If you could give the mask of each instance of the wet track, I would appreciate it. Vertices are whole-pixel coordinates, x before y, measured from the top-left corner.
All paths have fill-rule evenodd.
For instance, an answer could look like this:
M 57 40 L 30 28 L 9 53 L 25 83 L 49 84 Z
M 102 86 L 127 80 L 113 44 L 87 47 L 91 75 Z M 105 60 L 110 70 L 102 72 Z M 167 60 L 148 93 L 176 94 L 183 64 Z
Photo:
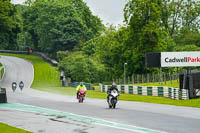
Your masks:
M 199 133 L 200 127 L 199 128 L 200 118 L 200 109 L 196 108 L 179 107 L 175 106 L 155 104 L 135 102 L 131 102 L 119 101 L 116 109 L 108 109 L 106 101 L 107 100 L 93 99 L 86 98 L 85 102 L 80 104 L 73 96 L 58 95 L 31 89 L 29 87 L 33 79 L 33 68 L 30 63 L 22 59 L 2 56 L 0 60 L 4 65 L 6 69 L 6 73 L 0 86 L 7 88 L 8 103 L 17 103 L 34 106 L 36 111 L 32 111 L 22 108 L 4 107 L 0 106 L 0 121 L 6 123 L 38 133 L 65 133 L 69 132 L 80 133 L 94 133 L 92 132 L 101 133 L 111 133 L 109 132 L 118 133 L 141 132 L 149 133 L 154 132 L 186 133 L 190 132 L 195 133 Z M 25 84 L 24 91 L 16 90 L 16 92 L 12 92 L 11 87 L 11 83 L 14 81 L 20 82 L 22 79 Z M 58 117 L 55 111 L 61 111 L 65 117 Z M 73 119 L 70 115 L 71 112 L 73 115 Z M 148 130 L 142 130 L 142 128 L 146 128 Z M 55 116 L 51 114 L 55 112 Z M 14 106 L 13 104 L 8 106 Z M 50 111 L 46 109 L 51 109 Z

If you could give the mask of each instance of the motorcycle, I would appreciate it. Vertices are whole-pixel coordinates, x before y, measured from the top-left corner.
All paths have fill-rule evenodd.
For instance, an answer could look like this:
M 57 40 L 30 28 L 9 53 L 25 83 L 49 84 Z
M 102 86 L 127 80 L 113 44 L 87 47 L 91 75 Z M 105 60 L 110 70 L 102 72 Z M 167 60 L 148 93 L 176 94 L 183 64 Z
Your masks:
M 116 108 L 116 106 L 118 99 L 119 94 L 117 90 L 112 90 L 108 99 L 108 102 L 109 108 Z
M 78 99 L 79 103 L 83 103 L 83 101 L 85 98 L 86 91 L 84 90 L 80 90 L 78 94 Z

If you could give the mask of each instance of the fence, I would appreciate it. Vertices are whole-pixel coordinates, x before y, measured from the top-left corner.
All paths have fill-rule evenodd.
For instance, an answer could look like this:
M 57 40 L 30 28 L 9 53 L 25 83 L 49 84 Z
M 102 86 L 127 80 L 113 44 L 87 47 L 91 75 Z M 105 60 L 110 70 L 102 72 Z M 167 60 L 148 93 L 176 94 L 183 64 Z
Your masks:
M 117 85 L 117 87 L 120 92 L 120 93 L 125 94 L 143 95 L 146 96 L 157 96 L 171 98 L 171 99 L 184 100 L 188 99 L 188 90 L 184 89 L 175 88 L 169 87 L 160 87 L 154 86 L 150 87 L 142 86 L 137 86 L 121 85 Z M 99 87 L 100 91 L 103 92 L 107 92 L 108 88 L 112 86 L 110 85 L 106 85 L 100 84 Z
M 57 61 L 50 58 L 46 55 L 44 53 L 38 52 L 32 52 L 33 55 L 36 55 L 42 57 L 42 58 L 53 66 L 58 66 L 58 62 Z M 20 54 L 29 54 L 29 52 L 27 51 L 20 51 L 6 50 L 0 50 L 0 53 L 5 53 Z
M 166 73 L 162 72 L 164 73 L 155 73 L 141 74 L 137 74 L 127 77 L 126 76 L 125 83 L 128 84 L 137 84 L 148 83 L 161 82 L 159 83 L 164 82 L 165 85 L 168 82 L 166 81 L 170 81 L 172 82 L 173 80 L 177 80 L 178 83 L 179 81 L 179 74 L 177 73 L 173 73 L 175 72 L 171 73 L 171 72 Z M 120 79 L 115 79 L 114 82 L 118 84 L 124 84 L 124 79 L 122 79 L 118 78 Z

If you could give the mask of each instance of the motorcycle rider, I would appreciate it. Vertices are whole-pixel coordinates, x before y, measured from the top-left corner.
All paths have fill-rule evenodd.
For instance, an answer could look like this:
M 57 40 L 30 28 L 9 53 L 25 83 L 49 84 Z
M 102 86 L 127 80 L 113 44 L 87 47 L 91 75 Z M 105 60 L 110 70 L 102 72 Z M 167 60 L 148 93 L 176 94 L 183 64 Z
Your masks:
M 114 90 L 116 90 L 118 93 L 119 95 L 119 92 L 116 85 L 115 86 L 114 82 L 110 88 L 108 88 L 107 93 L 108 94 L 107 98 L 107 102 L 109 102 L 109 97 L 111 96 L 111 92 Z
M 80 86 L 79 84 L 76 89 L 77 91 L 77 98 L 78 100 L 79 91 L 82 90 L 88 91 L 87 90 L 87 89 L 83 83 L 84 82 L 80 82 Z M 86 92 L 85 93 L 86 95 Z

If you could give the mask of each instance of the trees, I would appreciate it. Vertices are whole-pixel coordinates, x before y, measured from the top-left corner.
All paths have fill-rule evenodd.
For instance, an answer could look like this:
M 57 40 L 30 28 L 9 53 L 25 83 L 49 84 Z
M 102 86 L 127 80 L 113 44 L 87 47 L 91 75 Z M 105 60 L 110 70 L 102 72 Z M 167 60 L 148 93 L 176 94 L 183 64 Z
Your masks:
M 109 77 L 108 76 L 109 80 L 111 80 L 115 78 L 121 77 L 123 72 L 123 63 L 126 61 L 128 61 L 128 59 L 126 51 L 130 50 L 128 49 L 126 49 L 125 45 L 126 41 L 129 28 L 128 30 L 126 27 L 122 27 L 118 29 L 118 32 L 115 27 L 111 25 L 110 27 L 106 28 L 102 35 L 99 36 L 92 39 L 84 44 L 82 49 L 85 54 L 94 58 L 96 58 L 97 61 L 105 65 L 106 68 L 105 68 L 108 73 Z
M 16 49 L 17 47 L 16 45 L 17 33 L 20 31 L 19 26 L 16 21 L 16 19 L 15 12 L 16 12 L 15 8 L 10 2 L 10 0 L 0 0 L 0 43 L 0 48 L 3 49 Z
M 187 1 L 181 0 L 177 1 L 172 1 L 169 5 L 170 8 L 168 9 L 171 9 L 171 17 L 172 18 L 172 16 L 176 16 L 176 19 L 169 19 L 170 22 L 172 22 L 171 20 L 175 20 L 173 22 L 174 22 L 172 26 L 170 27 L 177 27 L 175 28 L 170 28 L 172 29 L 170 33 L 170 34 L 173 38 L 175 40 L 176 44 L 185 47 L 185 45 L 193 45 L 200 46 L 200 26 L 199 28 L 200 22 L 200 17 L 199 19 L 200 13 L 200 1 L 198 0 L 189 0 Z
M 72 50 L 76 46 L 80 45 L 80 44 L 85 42 L 93 37 L 101 31 L 103 27 L 99 18 L 92 15 L 91 11 L 89 9 L 83 1 L 71 0 L 63 1 L 65 0 L 53 0 L 51 1 L 37 0 L 34 2 L 29 1 L 27 10 L 23 13 L 24 21 L 24 30 L 28 32 L 32 37 L 34 45 L 34 49 L 43 51 L 55 56 L 56 52 L 60 50 Z
M 100 82 L 104 81 L 107 76 L 106 77 L 106 72 L 104 66 L 101 64 L 97 62 L 91 58 L 88 57 L 84 55 L 80 52 L 75 52 L 73 53 L 69 53 L 59 64 L 59 70 L 63 70 L 65 74 L 66 77 L 69 77 L 73 80 L 71 81 L 76 81 L 93 82 Z
M 129 43 L 129 49 L 132 49 L 132 57 L 130 57 L 132 60 L 133 64 L 137 64 L 138 65 L 133 65 L 134 69 L 133 72 L 138 73 L 143 73 L 146 71 L 145 66 L 145 54 L 148 52 L 155 52 L 166 51 L 167 49 L 167 45 L 166 38 L 170 38 L 166 29 L 168 24 L 167 21 L 168 20 L 167 11 L 163 10 L 163 8 L 165 4 L 163 0 L 130 0 L 126 5 L 124 9 L 124 14 L 125 20 L 128 25 L 128 28 L 130 28 L 130 32 L 129 37 L 131 38 Z
M 16 37 L 18 36 L 17 42 L 21 48 L 27 46 L 32 48 L 37 51 L 41 51 L 47 53 L 53 57 L 55 57 L 57 51 L 69 51 L 64 59 L 62 52 L 60 57 L 58 57 L 61 61 L 60 69 L 64 69 L 67 73 L 66 76 L 72 77 L 73 80 L 83 80 L 92 82 L 106 80 L 100 76 L 96 76 L 101 74 L 106 75 L 107 79 L 111 80 L 115 78 L 123 77 L 123 64 L 127 61 L 127 75 L 146 73 L 154 70 L 145 68 L 145 54 L 148 52 L 175 51 L 179 49 L 184 48 L 183 50 L 191 48 L 199 50 L 197 46 L 200 46 L 200 31 L 199 26 L 200 4 L 199 0 L 143 0 L 129 0 L 124 9 L 124 16 L 126 25 L 116 28 L 112 26 L 105 28 L 98 17 L 94 16 L 86 5 L 82 0 L 27 0 L 26 5 L 22 6 L 17 5 L 15 6 L 11 5 L 8 0 L 1 0 L 0 7 L 0 36 L 1 42 L 0 47 L 6 49 L 16 49 Z M 83 73 L 86 77 L 77 76 L 79 72 Z M 22 29 L 21 33 L 17 35 L 21 28 Z M 72 68 L 75 73 L 71 72 Z M 17 13 L 15 13 L 15 9 L 17 9 Z
M 181 46 L 186 45 L 193 45 L 200 46 L 200 33 L 197 31 L 191 31 L 190 29 L 186 28 L 182 28 L 179 32 L 179 33 L 175 38 L 175 40 L 176 44 Z
M 112 26 L 104 30 L 104 32 L 99 36 L 92 39 L 81 45 L 84 54 L 94 58 L 98 61 L 105 65 L 105 68 L 108 73 L 110 80 L 121 77 L 123 77 L 123 65 L 126 61 L 128 63 L 127 67 L 127 75 L 138 74 L 142 74 L 154 71 L 157 69 L 150 69 L 146 68 L 145 63 L 145 56 L 147 52 L 177 51 L 180 47 L 175 45 L 183 45 L 192 44 L 199 45 L 199 36 L 198 19 L 199 5 L 197 1 L 191 0 L 187 1 L 181 0 L 176 1 L 174 0 L 164 1 L 166 0 L 129 0 L 124 9 L 124 13 L 125 21 L 127 25 L 121 27 L 117 29 Z M 190 48 L 198 50 L 196 46 L 190 45 L 192 46 L 183 46 L 184 50 Z M 192 24 L 189 22 L 192 21 Z

